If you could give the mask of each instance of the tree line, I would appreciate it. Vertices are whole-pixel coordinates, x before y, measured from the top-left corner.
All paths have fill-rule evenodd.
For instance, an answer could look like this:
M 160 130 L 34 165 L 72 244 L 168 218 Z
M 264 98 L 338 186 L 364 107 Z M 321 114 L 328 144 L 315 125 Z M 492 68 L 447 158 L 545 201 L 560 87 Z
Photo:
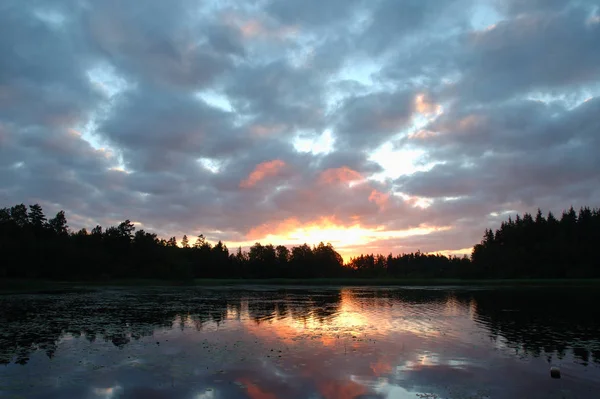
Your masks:
M 600 244 L 600 210 L 586 207 L 580 209 L 578 213 L 572 208 L 563 212 L 559 220 L 550 211 L 545 218 L 540 209 L 535 216 L 525 213 L 522 217 L 518 214 L 514 220 L 510 217 L 495 232 L 490 229 L 486 230 L 482 241 L 474 247 L 471 259 L 481 276 L 497 278 L 600 278 L 600 253 L 595 246 Z
M 138 230 L 129 219 L 108 228 L 97 226 L 90 231 L 84 228 L 78 231 L 70 231 L 64 210 L 48 220 L 40 205 L 18 205 L 0 210 L 0 278 L 80 279 L 97 280 L 132 278 L 184 279 L 203 278 L 322 278 L 349 277 L 378 278 L 529 278 L 600 277 L 600 257 L 593 247 L 600 239 L 600 212 L 596 209 L 582 208 L 578 215 L 572 208 L 558 220 L 550 213 L 545 219 L 540 210 L 534 219 L 529 213 L 504 222 L 496 232 L 486 230 L 483 241 L 475 246 L 471 258 L 428 254 L 419 252 L 397 255 L 362 255 L 352 258 L 345 266 L 341 256 L 331 244 L 320 243 L 312 247 L 307 244 L 292 247 L 255 244 L 246 251 L 239 248 L 233 252 L 221 241 L 213 245 L 201 234 L 192 241 L 185 235 L 179 246 L 176 237 L 164 239 L 142 229 Z
M 28 206 L 20 204 L 0 211 L 0 277 L 9 278 L 76 279 L 149 278 L 189 279 L 194 278 L 310 278 L 347 276 L 349 269 L 344 267 L 341 255 L 329 244 L 321 243 L 312 247 L 306 244 L 290 248 L 256 243 L 247 252 L 239 248 L 232 253 L 222 241 L 212 246 L 201 234 L 191 243 L 188 237 L 184 235 L 180 247 L 175 237 L 164 239 L 142 229 L 138 230 L 130 220 L 125 220 L 118 225 L 104 229 L 98 225 L 90 231 L 84 228 L 78 231 L 70 231 L 64 211 L 58 212 L 55 217 L 48 220 L 39 204 Z

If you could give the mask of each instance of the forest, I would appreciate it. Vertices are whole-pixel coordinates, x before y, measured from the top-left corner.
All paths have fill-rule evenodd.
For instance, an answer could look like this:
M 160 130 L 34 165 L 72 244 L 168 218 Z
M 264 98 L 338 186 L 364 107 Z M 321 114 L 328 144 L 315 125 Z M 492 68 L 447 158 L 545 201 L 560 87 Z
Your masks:
M 238 279 L 299 278 L 396 278 L 405 279 L 428 278 L 488 279 L 535 278 L 600 278 L 600 254 L 593 246 L 600 242 L 600 213 L 598 209 L 582 208 L 578 213 L 572 208 L 564 212 L 559 220 L 550 213 L 545 218 L 539 209 L 535 217 L 527 213 L 505 222 L 495 231 L 487 229 L 480 244 L 475 245 L 470 258 L 428 254 L 419 252 L 395 255 L 361 255 L 344 264 L 343 259 L 331 244 L 320 243 L 312 247 L 306 244 L 293 247 L 255 244 L 246 251 L 241 248 L 231 251 L 220 241 L 213 245 L 201 234 L 192 241 L 185 235 L 179 246 L 175 236 L 166 240 L 153 233 L 138 229 L 128 220 L 105 229 L 97 225 L 92 230 L 70 231 L 65 213 L 61 211 L 48 220 L 41 206 L 20 204 L 0 210 L 0 278 L 104 281 L 114 279 L 164 279 L 183 280 L 214 278 Z
M 539 209 L 535 216 L 525 213 L 522 217 L 517 214 L 514 220 L 510 217 L 495 232 L 490 229 L 486 230 L 482 242 L 474 246 L 471 261 L 478 269 L 479 274 L 488 278 L 600 278 L 600 253 L 595 245 L 600 245 L 600 210 L 586 207 L 580 209 L 578 213 L 571 207 L 558 219 L 550 212 L 545 218 Z

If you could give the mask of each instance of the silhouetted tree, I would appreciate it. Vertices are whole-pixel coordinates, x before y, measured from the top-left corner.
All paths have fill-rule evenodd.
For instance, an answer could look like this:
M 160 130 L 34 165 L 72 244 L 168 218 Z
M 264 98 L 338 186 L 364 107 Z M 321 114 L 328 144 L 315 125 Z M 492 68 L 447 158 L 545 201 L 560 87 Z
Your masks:
M 119 236 L 120 236 L 127 239 L 127 240 L 131 240 L 133 238 L 133 234 L 135 230 L 135 226 L 129 221 L 131 220 L 126 220 L 119 224 L 117 228 Z
M 35 205 L 30 205 L 29 210 L 29 222 L 33 227 L 39 231 L 45 227 L 47 220 L 43 212 L 42 207 L 38 204 L 33 204 Z
M 23 204 L 13 206 L 10 210 L 10 216 L 12 220 L 19 228 L 23 228 L 28 224 L 29 220 L 27 211 L 27 207 Z
M 186 235 L 182 240 L 182 249 L 177 244 L 176 236 L 161 240 L 156 234 L 136 229 L 130 219 L 104 229 L 97 224 L 89 233 L 85 228 L 70 234 L 65 214 L 62 210 L 47 222 L 41 206 L 19 204 L 9 208 L 0 209 L 0 278 L 108 279 L 113 278 L 272 278 L 281 277 L 296 278 L 347 277 L 411 278 L 543 278 L 600 277 L 600 254 L 594 246 L 600 240 L 600 213 L 598 209 L 582 208 L 578 213 L 572 208 L 564 212 L 558 221 L 551 212 L 545 217 L 539 208 L 535 216 L 527 214 L 510 217 L 495 231 L 487 228 L 481 242 L 474 246 L 471 259 L 418 252 L 396 255 L 367 254 L 354 257 L 345 266 L 341 256 L 331 244 L 320 243 L 312 247 L 307 244 L 292 247 L 255 244 L 246 252 L 240 248 L 232 254 L 221 240 L 213 246 L 201 233 L 191 249 Z
M 204 245 L 206 244 L 206 240 L 203 234 L 200 234 L 197 238 L 194 244 L 194 248 L 200 248 Z
M 54 218 L 50 219 L 48 223 L 51 229 L 58 235 L 67 235 L 68 231 L 67 219 L 66 219 L 64 211 L 60 210 Z
M 472 267 L 480 277 L 517 278 L 544 278 L 599 277 L 600 273 L 596 265 L 600 264 L 600 255 L 595 251 L 594 244 L 600 237 L 598 227 L 599 220 L 598 211 L 583 207 L 578 214 L 572 207 L 563 213 L 558 221 L 550 211 L 546 219 L 539 208 L 534 218 L 526 212 L 522 217 L 517 214 L 514 221 L 510 218 L 502 224 L 495 234 L 490 230 L 486 230 L 482 242 L 474 247 L 472 255 Z
M 289 267 L 289 263 L 291 254 L 290 251 L 287 247 L 282 245 L 278 245 L 275 249 L 276 257 L 277 269 L 279 274 L 283 277 L 291 277 Z

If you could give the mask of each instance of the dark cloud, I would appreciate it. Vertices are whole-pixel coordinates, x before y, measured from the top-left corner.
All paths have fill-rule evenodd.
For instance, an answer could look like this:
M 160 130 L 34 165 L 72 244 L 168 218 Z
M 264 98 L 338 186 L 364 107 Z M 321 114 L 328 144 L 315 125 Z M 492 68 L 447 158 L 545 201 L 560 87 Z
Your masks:
M 43 18 L 44 12 L 49 13 L 52 7 L 42 7 L 40 3 L 36 3 L 39 7 L 24 8 L 22 3 L 10 1 L 3 5 L 0 29 L 0 106 L 0 118 L 4 123 L 11 122 L 24 126 L 39 125 L 61 126 L 76 124 L 96 103 L 100 96 L 89 83 L 86 73 L 91 64 L 93 57 L 82 40 L 82 26 L 78 17 L 80 10 L 76 7 L 72 10 L 73 14 L 60 23 L 54 23 Z
M 507 215 L 490 219 L 489 215 L 504 211 L 517 212 L 535 212 L 537 207 L 558 212 L 572 205 L 576 207 L 586 204 L 594 204 L 598 201 L 600 177 L 597 172 L 600 167 L 596 154 L 600 148 L 596 133 L 600 127 L 592 115 L 597 114 L 599 102 L 596 97 L 570 110 L 557 105 L 526 102 L 476 110 L 467 126 L 461 126 L 460 121 L 465 121 L 465 116 L 458 113 L 455 121 L 445 118 L 435 125 L 439 135 L 424 139 L 422 143 L 436 160 L 445 162 L 427 171 L 400 178 L 396 182 L 396 189 L 412 195 L 433 198 L 433 205 L 425 211 L 425 219 L 436 225 L 455 224 L 461 219 L 469 223 L 459 230 L 468 236 L 489 226 L 497 226 Z
M 229 67 L 232 61 L 228 56 L 231 51 L 219 52 L 223 47 L 222 29 L 208 30 L 215 25 L 210 24 L 197 13 L 196 3 L 186 0 L 178 0 L 167 3 L 156 0 L 146 1 L 143 7 L 132 3 L 113 0 L 95 4 L 86 14 L 86 29 L 91 42 L 120 72 L 126 74 L 128 79 L 144 83 L 172 85 L 185 88 L 204 86 Z
M 511 15 L 552 12 L 560 11 L 574 5 L 586 4 L 591 6 L 596 0 L 572 2 L 561 0 L 532 0 L 525 2 L 517 0 L 504 0 L 495 2 L 496 7 L 501 11 Z
M 539 90 L 552 92 L 561 88 L 580 90 L 589 83 L 597 81 L 600 76 L 600 54 L 596 49 L 600 40 L 600 23 L 589 23 L 590 13 L 585 8 L 573 7 L 559 13 L 543 14 L 527 14 L 518 18 L 506 20 L 487 30 L 466 35 L 458 64 L 463 77 L 449 92 L 464 101 L 487 102 L 505 100 L 517 95 Z
M 486 151 L 505 152 L 533 150 L 542 147 L 546 147 L 566 142 L 571 139 L 572 133 L 562 120 L 568 113 L 564 104 L 556 103 L 544 103 L 539 101 L 525 100 L 520 100 L 497 106 L 473 107 L 460 107 L 452 108 L 434 122 L 424 128 L 434 135 L 423 139 L 422 144 L 430 150 L 432 157 L 440 152 L 439 156 L 454 159 L 461 156 L 476 156 L 483 155 Z
M 208 30 L 208 41 L 213 50 L 218 53 L 225 54 L 229 54 L 244 57 L 246 54 L 246 50 L 242 41 L 242 36 L 239 31 L 235 30 L 228 26 L 217 25 Z
M 467 0 L 454 0 L 441 2 L 434 0 L 409 0 L 400 2 L 393 0 L 380 0 L 371 5 L 372 10 L 366 30 L 360 41 L 361 47 L 371 54 L 393 49 L 398 50 L 405 41 L 421 42 L 432 34 L 439 35 L 439 30 L 462 30 L 466 28 L 469 20 L 471 1 Z
M 317 0 L 310 0 L 306 1 L 298 0 L 272 0 L 267 3 L 266 11 L 275 18 L 286 24 L 298 24 L 305 28 L 317 28 L 330 27 L 339 23 L 347 22 L 348 19 L 352 17 L 358 6 L 363 2 L 359 0 L 333 0 L 325 2 Z
M 323 222 L 388 231 L 443 226 L 444 230 L 402 238 L 377 234 L 367 246 L 374 251 L 457 250 L 477 242 L 484 228 L 499 224 L 508 211 L 534 211 L 538 206 L 557 212 L 571 205 L 596 205 L 600 197 L 599 151 L 600 35 L 597 1 L 534 1 L 492 0 L 484 5 L 470 0 L 436 1 L 268 1 L 251 7 L 235 1 L 226 5 L 188 0 L 135 2 L 62 0 L 25 2 L 9 0 L 0 5 L 0 204 L 41 202 L 51 214 L 64 207 L 73 227 L 114 224 L 127 217 L 164 236 L 206 233 L 209 237 L 239 242 L 271 233 Z M 315 139 L 330 130 L 334 140 L 328 151 L 299 152 L 294 149 L 294 138 Z M 429 169 L 411 174 L 402 171 L 407 151 L 420 150 Z M 397 179 L 380 166 L 394 162 L 374 150 L 385 144 L 398 151 Z M 472 20 L 475 9 L 491 24 L 485 30 Z
M 410 121 L 414 108 L 415 93 L 410 91 L 400 91 L 396 92 L 381 92 L 348 98 L 333 115 L 336 136 L 340 137 L 340 147 L 345 148 L 355 149 L 375 148 L 387 139 L 406 128 Z
M 284 61 L 276 61 L 263 65 L 252 65 L 238 68 L 229 81 L 225 90 L 236 112 L 251 119 L 252 123 L 265 126 L 281 125 L 283 130 L 289 134 L 293 133 L 298 129 L 315 129 L 324 127 L 324 99 L 322 91 L 325 79 L 319 72 L 306 68 L 297 68 Z
M 369 154 L 365 151 L 359 151 L 355 149 L 343 150 L 340 149 L 334 152 L 317 158 L 314 162 L 313 168 L 320 170 L 325 170 L 334 168 L 347 167 L 360 173 L 366 176 L 369 176 L 384 170 L 377 162 L 368 159 Z
M 219 157 L 240 149 L 248 139 L 241 135 L 240 131 L 233 126 L 231 114 L 209 105 L 191 92 L 167 90 L 149 86 L 144 86 L 125 93 L 114 101 L 112 111 L 98 128 L 99 132 L 123 152 L 125 162 L 132 170 L 167 170 L 178 163 L 178 159 L 184 156 L 203 157 Z
M 569 190 L 573 185 L 583 187 L 581 200 L 592 201 L 595 188 L 600 181 L 596 171 L 600 165 L 595 156 L 598 148 L 584 148 L 574 145 L 565 145 L 549 151 L 545 149 L 526 153 L 502 154 L 485 156 L 478 160 L 471 166 L 465 166 L 458 164 L 446 164 L 437 166 L 428 172 L 418 172 L 412 176 L 399 180 L 402 189 L 414 195 L 429 197 L 452 197 L 469 195 L 476 196 L 481 200 L 493 201 L 499 203 L 510 201 L 522 201 L 533 206 L 536 199 L 546 196 L 566 195 L 565 201 L 569 199 Z M 560 193 L 555 192 L 557 187 L 561 188 Z
M 431 149 L 432 156 L 445 162 L 428 171 L 401 178 L 398 183 L 403 189 L 415 195 L 431 197 L 478 195 L 484 200 L 503 201 L 507 199 L 520 200 L 530 203 L 547 195 L 556 195 L 558 186 L 560 195 L 573 185 L 585 187 L 579 200 L 593 201 L 594 187 L 600 177 L 597 172 L 600 165 L 596 155 L 600 147 L 597 135 L 600 125 L 594 116 L 599 112 L 600 102 L 597 97 L 583 103 L 571 111 L 562 107 L 532 102 L 519 102 L 501 107 L 479 109 L 467 115 L 457 115 L 443 118 L 431 126 L 436 135 L 422 140 L 422 145 Z

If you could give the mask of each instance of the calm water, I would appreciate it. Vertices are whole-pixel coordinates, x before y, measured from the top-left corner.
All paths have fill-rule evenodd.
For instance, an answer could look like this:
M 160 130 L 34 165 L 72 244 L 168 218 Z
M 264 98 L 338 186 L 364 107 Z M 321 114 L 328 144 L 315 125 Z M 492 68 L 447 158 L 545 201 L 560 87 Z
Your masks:
M 109 289 L 98 292 L 0 296 L 0 398 L 187 398 L 192 399 L 227 398 L 277 399 L 281 398 L 600 398 L 600 294 L 584 289 L 477 289 L 301 288 L 242 288 Z M 550 365 L 558 365 L 563 372 L 560 381 L 549 378 Z

